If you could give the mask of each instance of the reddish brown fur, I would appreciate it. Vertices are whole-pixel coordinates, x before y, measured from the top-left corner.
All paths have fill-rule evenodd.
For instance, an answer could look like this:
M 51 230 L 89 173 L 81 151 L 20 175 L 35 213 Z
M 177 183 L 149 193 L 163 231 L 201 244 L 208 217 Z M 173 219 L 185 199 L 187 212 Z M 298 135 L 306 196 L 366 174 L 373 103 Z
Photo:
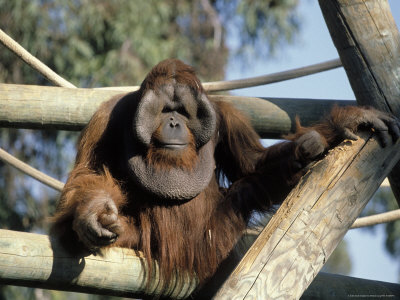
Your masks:
M 358 128 L 355 126 L 358 122 L 349 122 L 349 119 L 354 120 L 361 117 L 364 112 L 362 108 L 349 106 L 344 108 L 345 107 L 334 106 L 329 114 L 323 122 L 319 123 L 309 127 L 305 127 L 301 126 L 300 121 L 298 117 L 296 119 L 296 132 L 292 134 L 285 136 L 285 139 L 291 140 L 293 141 L 297 139 L 301 136 L 310 131 L 314 130 L 321 134 L 324 138 L 326 148 L 331 148 L 335 146 L 342 141 L 343 135 L 342 129 L 346 127 L 353 132 L 357 132 Z
M 299 155 L 296 143 L 288 141 L 265 149 L 260 143 L 259 137 L 244 116 L 230 104 L 223 102 L 213 102 L 217 115 L 217 130 L 214 139 L 216 146 L 215 150 L 216 172 L 208 187 L 192 200 L 181 203 L 156 202 L 131 182 L 125 170 L 127 166 L 120 161 L 125 146 L 124 137 L 117 129 L 130 126 L 131 120 L 129 114 L 130 109 L 121 109 L 115 122 L 113 118 L 114 111 L 118 111 L 119 98 L 112 99 L 101 106 L 83 132 L 80 140 L 75 166 L 62 193 L 55 220 L 54 230 L 69 244 L 75 239 L 71 224 L 81 205 L 96 198 L 100 190 L 108 194 L 113 200 L 118 208 L 120 225 L 119 238 L 112 246 L 129 247 L 143 251 L 149 264 L 153 258 L 158 260 L 163 277 L 168 281 L 177 271 L 182 275 L 195 275 L 202 282 L 213 274 L 219 265 L 228 255 L 245 228 L 253 210 L 267 211 L 273 204 L 280 203 L 298 180 L 302 173 L 298 166 Z M 144 81 L 139 92 L 130 95 L 137 102 L 148 89 L 158 90 L 163 84 L 174 81 L 186 85 L 199 93 L 204 90 L 194 73 L 193 69 L 176 60 L 170 60 L 160 64 L 150 72 Z M 350 114 L 358 114 L 358 108 L 351 109 L 336 108 L 326 121 L 310 128 L 304 128 L 298 123 L 297 132 L 287 138 L 294 141 L 310 130 L 317 130 L 321 135 L 327 149 L 340 141 L 340 133 L 337 127 Z M 181 153 L 170 155 L 168 150 L 161 150 L 152 145 L 147 153 L 147 162 L 159 168 L 179 168 L 190 169 L 197 157 L 194 145 Z M 219 187 L 219 179 L 222 174 L 233 184 L 227 189 Z M 307 164 L 306 159 L 300 163 Z
M 140 229 L 140 241 L 138 248 L 143 251 L 150 264 L 152 258 L 158 259 L 164 278 L 167 282 L 178 270 L 182 276 L 188 275 L 192 276 L 196 275 L 201 282 L 213 274 L 218 266 L 222 259 L 226 257 L 236 241 L 238 234 L 245 228 L 243 220 L 235 214 L 230 204 L 224 201 L 223 194 L 219 192 L 215 180 L 205 191 L 192 200 L 180 205 L 164 206 L 147 205 L 141 209 L 137 219 L 137 225 Z M 117 245 L 126 246 L 126 245 L 117 241 Z
M 222 101 L 215 102 L 215 104 L 219 113 L 219 121 L 218 126 L 220 138 L 220 142 L 216 152 L 216 163 L 223 165 L 218 167 L 224 171 L 224 174 L 232 183 L 238 179 L 253 173 L 255 170 L 255 165 L 265 151 L 265 148 L 261 145 L 259 136 L 254 130 L 246 117 L 229 103 Z
M 178 60 L 171 59 L 160 62 L 157 66 L 157 68 L 153 68 L 147 76 L 141 85 L 141 90 L 146 91 L 150 89 L 157 91 L 159 91 L 162 85 L 170 83 L 174 80 L 178 83 L 183 85 L 188 86 L 198 93 L 204 91 L 200 81 L 195 75 L 194 69 L 190 66 L 189 66 Z
M 156 169 L 165 169 L 174 168 L 178 167 L 187 170 L 192 170 L 194 166 L 198 160 L 194 137 L 188 129 L 190 141 L 186 148 L 181 150 L 174 150 L 156 147 L 154 141 L 151 145 L 147 152 L 146 157 L 147 163 L 156 167 Z M 153 134 L 153 140 L 159 140 L 158 136 L 161 129 L 161 125 Z

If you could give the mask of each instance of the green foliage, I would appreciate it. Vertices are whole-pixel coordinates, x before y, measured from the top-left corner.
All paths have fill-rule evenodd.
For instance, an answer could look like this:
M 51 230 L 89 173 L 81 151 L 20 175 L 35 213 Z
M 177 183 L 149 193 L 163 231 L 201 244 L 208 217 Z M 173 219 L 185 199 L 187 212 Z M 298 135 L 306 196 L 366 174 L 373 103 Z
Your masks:
M 240 1 L 237 8 L 238 14 L 243 17 L 239 18 L 238 22 L 242 23 L 240 34 L 241 40 L 239 52 L 245 54 L 244 51 L 249 51 L 250 53 L 255 49 L 263 49 L 261 54 L 265 55 L 276 52 L 277 47 L 288 41 L 292 41 L 299 25 L 298 17 L 295 9 L 298 3 L 298 0 L 277 0 L 257 1 L 248 0 L 244 1 Z
M 0 0 L 0 27 L 40 59 L 63 76 L 78 86 L 85 87 L 104 85 L 133 85 L 139 83 L 151 67 L 160 60 L 171 57 L 179 58 L 193 65 L 204 80 L 223 79 L 228 53 L 226 39 L 228 27 L 238 43 L 236 50 L 239 54 L 238 59 L 244 59 L 247 54 L 268 55 L 284 42 L 292 40 L 298 26 L 296 11 L 297 1 L 291 0 L 246 1 L 206 0 L 188 1 L 178 0 L 154 1 L 133 1 L 129 0 L 111 1 L 100 0 L 92 1 L 85 0 L 73 1 L 59 0 L 33 1 L 19 0 L 12 1 Z M 42 78 L 36 74 L 5 50 L 0 56 L 0 80 L 15 83 L 44 83 Z

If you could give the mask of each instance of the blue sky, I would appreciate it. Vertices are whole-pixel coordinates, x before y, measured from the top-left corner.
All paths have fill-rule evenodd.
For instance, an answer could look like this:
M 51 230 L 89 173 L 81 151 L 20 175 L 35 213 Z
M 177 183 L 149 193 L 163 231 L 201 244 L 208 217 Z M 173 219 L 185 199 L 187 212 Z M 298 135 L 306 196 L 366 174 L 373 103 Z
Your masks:
M 228 63 L 227 80 L 263 75 L 317 63 L 337 58 L 338 54 L 333 44 L 321 12 L 317 1 L 300 0 L 300 13 L 302 20 L 301 30 L 296 43 L 287 46 L 278 54 L 276 58 L 265 61 L 258 61 L 247 68 L 238 67 L 233 61 Z M 333 99 L 355 99 L 343 68 L 342 68 L 288 81 L 252 88 L 233 91 L 231 94 L 249 96 L 306 98 Z M 359 229 L 349 231 L 345 237 L 348 243 L 353 266 L 350 276 L 390 282 L 398 282 L 398 273 L 399 261 L 388 256 L 384 247 L 384 231 L 383 226 L 376 226 L 375 234 L 365 230 Z M 398 28 L 400 24 L 400 0 L 389 0 L 390 6 Z

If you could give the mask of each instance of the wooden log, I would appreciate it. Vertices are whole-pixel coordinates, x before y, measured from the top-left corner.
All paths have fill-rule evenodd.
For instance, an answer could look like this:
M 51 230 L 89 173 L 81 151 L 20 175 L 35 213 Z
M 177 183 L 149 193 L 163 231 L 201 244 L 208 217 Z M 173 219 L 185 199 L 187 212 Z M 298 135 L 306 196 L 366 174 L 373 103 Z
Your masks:
M 101 103 L 120 93 L 115 91 L 98 91 L 93 89 L 67 88 L 29 85 L 0 84 L 0 127 L 7 127 L 26 128 L 39 129 L 37 128 L 53 129 L 80 130 L 88 121 Z
M 79 130 L 85 126 L 99 105 L 113 96 L 122 93 L 118 91 L 97 89 L 76 89 L 27 85 L 0 84 L 0 127 L 33 128 L 48 129 Z M 267 100 L 261 98 L 226 96 L 215 95 L 210 98 L 231 102 L 249 116 L 254 127 L 263 138 L 278 138 L 293 129 L 295 116 L 299 115 L 305 127 L 319 120 L 323 114 L 328 112 L 333 105 L 355 105 L 354 101 L 321 100 L 305 99 L 281 99 L 271 98 Z
M 400 296 L 400 285 L 396 284 L 379 281 L 369 280 L 325 273 L 320 272 L 313 282 L 300 299 L 303 300 L 328 299 L 347 299 L 351 298 L 360 299 L 379 299 L 384 298 L 395 299 Z
M 370 105 L 384 111 L 390 112 L 400 118 L 400 35 L 393 18 L 387 0 L 318 0 L 333 41 L 337 49 L 358 103 L 362 105 Z M 389 176 L 389 181 L 400 207 L 400 163 L 394 167 Z
M 140 253 L 129 249 L 117 248 L 111 248 L 98 255 L 87 255 L 79 257 L 73 256 L 62 248 L 56 240 L 43 235 L 5 230 L 0 230 L 0 284 L 7 284 L 49 289 L 80 292 L 138 298 L 168 296 L 178 299 L 185 298 L 190 295 L 196 286 L 196 281 L 188 278 L 185 282 L 171 286 L 161 295 L 161 282 L 157 269 L 148 283 L 146 263 Z
M 152 278 L 151 289 L 146 289 L 146 279 L 141 253 L 126 249 L 116 248 L 110 249 L 102 255 L 79 257 L 74 257 L 67 253 L 45 235 L 18 232 L 6 230 L 0 230 L 0 284 L 7 284 L 49 289 L 129 297 L 141 297 L 146 298 L 153 296 L 160 296 L 155 287 L 158 279 Z M 367 280 L 323 273 L 319 273 L 311 285 L 305 292 L 302 299 L 319 299 L 333 297 L 340 299 L 348 298 L 349 295 L 384 296 L 388 297 L 400 294 L 400 285 L 383 282 Z M 177 299 L 188 296 L 195 287 L 195 281 L 188 280 L 185 286 L 177 293 L 170 295 Z
M 397 162 L 400 157 L 400 143 L 382 149 L 374 138 L 363 137 L 355 141 L 348 141 L 330 151 L 326 157 L 315 164 L 288 196 L 231 275 L 218 292 L 214 299 L 298 299 L 309 285 L 327 260 L 335 248 L 391 169 Z

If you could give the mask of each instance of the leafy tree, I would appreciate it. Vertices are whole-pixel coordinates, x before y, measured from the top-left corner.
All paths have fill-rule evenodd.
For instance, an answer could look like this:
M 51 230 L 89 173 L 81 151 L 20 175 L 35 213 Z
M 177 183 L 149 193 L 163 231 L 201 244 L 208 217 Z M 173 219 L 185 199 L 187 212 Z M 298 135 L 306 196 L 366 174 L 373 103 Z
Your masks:
M 176 57 L 194 66 L 202 80 L 219 80 L 223 78 L 228 55 L 236 55 L 237 60 L 247 66 L 254 55 L 265 57 L 272 55 L 274 51 L 292 40 L 298 29 L 297 0 L 233 0 L 192 0 L 139 1 L 75 0 L 0 0 L 0 28 L 60 75 L 80 87 L 90 87 L 138 84 L 153 65 L 165 58 Z M 47 232 L 45 218 L 53 211 L 58 194 L 0 162 L 0 227 L 17 230 Z M 65 180 L 70 165 L 75 154 L 74 145 L 78 133 L 50 130 L 0 129 L 0 146 L 30 164 L 55 177 Z M 48 85 L 47 81 L 4 47 L 0 53 L 0 81 L 4 83 Z M 34 292 L 20 293 L 21 289 L 8 289 L 3 296 L 13 291 L 22 299 L 39 298 Z M 236 42 L 228 47 L 228 37 Z

